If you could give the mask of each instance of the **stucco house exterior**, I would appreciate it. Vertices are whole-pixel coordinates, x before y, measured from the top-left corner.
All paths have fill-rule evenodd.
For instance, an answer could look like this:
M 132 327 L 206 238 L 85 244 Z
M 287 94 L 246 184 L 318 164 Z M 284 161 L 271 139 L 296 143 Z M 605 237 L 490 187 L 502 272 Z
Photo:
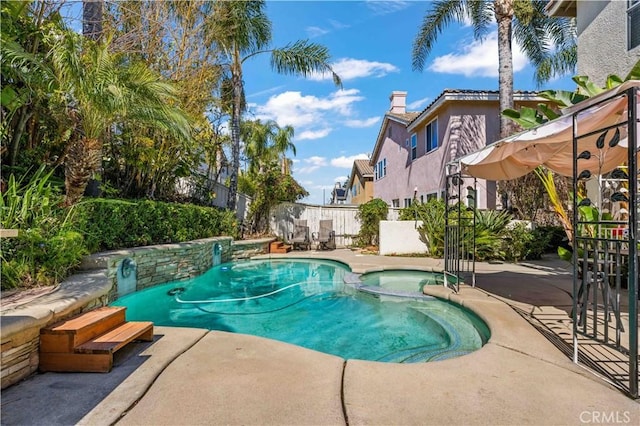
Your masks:
M 347 204 L 353 204 L 358 205 L 363 204 L 373 199 L 373 181 L 374 175 L 373 168 L 370 164 L 368 159 L 359 159 L 354 161 L 353 167 L 346 186 L 347 192 Z
M 594 0 L 587 1 L 567 0 L 551 0 L 545 9 L 550 16 L 576 17 L 578 58 L 577 69 L 579 75 L 586 75 L 599 86 L 603 86 L 608 75 L 615 74 L 624 78 L 640 58 L 640 0 L 616 0 L 612 1 Z
M 370 162 L 374 170 L 374 197 L 384 199 L 391 207 L 407 207 L 415 200 L 425 202 L 433 197 L 444 198 L 447 164 L 458 158 L 476 151 L 499 138 L 499 107 L 497 91 L 466 90 L 454 90 L 446 89 L 434 101 L 421 112 L 406 112 L 406 92 L 393 91 L 390 97 L 391 103 L 390 109 L 385 115 L 378 135 Z M 496 182 L 477 180 L 476 207 L 483 209 L 496 207 Z M 515 91 L 514 99 L 516 109 L 524 105 L 532 107 L 544 100 L 532 92 Z M 467 194 L 463 193 L 460 198 L 465 200 Z

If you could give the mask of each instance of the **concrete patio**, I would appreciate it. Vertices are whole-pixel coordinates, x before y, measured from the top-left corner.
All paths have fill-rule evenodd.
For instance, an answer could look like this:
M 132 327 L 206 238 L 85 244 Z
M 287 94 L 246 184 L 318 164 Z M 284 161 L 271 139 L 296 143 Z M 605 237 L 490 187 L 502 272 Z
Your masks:
M 552 318 L 552 334 L 560 339 L 571 330 L 567 313 L 571 308 L 571 276 L 568 265 L 556 260 L 543 260 L 534 263 L 514 264 L 478 264 L 477 288 L 462 286 L 458 295 L 439 287 L 429 288 L 430 292 L 468 307 L 480 315 L 492 329 L 491 339 L 482 349 L 463 357 L 423 364 L 393 364 L 349 360 L 254 336 L 184 328 L 156 327 L 154 342 L 135 344 L 118 355 L 114 369 L 108 374 L 47 373 L 36 375 L 2 391 L 2 425 L 65 424 L 107 425 L 112 424 L 166 425 L 221 424 L 263 425 L 267 424 L 324 425 L 525 424 L 640 423 L 640 405 L 591 372 L 572 363 L 556 342 L 542 334 L 535 318 Z M 347 249 L 324 252 L 293 252 L 285 256 L 333 258 L 348 263 L 355 273 L 386 268 L 442 269 L 441 262 L 435 259 L 363 255 Z

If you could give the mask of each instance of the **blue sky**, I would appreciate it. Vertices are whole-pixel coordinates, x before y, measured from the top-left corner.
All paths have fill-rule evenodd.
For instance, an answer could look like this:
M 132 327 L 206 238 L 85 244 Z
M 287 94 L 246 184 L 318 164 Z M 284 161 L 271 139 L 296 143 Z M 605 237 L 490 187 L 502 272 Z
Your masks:
M 413 71 L 411 67 L 411 51 L 413 42 L 423 18 L 430 6 L 428 1 L 285 1 L 267 0 L 267 13 L 272 22 L 273 47 L 282 47 L 303 38 L 329 47 L 334 70 L 342 77 L 343 87 L 340 91 L 329 77 L 315 76 L 305 79 L 300 77 L 279 75 L 271 70 L 268 55 L 257 55 L 243 64 L 245 91 L 249 108 L 247 118 L 274 119 L 282 126 L 289 124 L 294 126 L 297 154 L 294 158 L 293 175 L 311 194 L 302 202 L 321 204 L 328 199 L 336 181 L 343 182 L 348 178 L 354 159 L 365 158 L 372 152 L 382 119 L 389 106 L 389 96 L 394 90 L 408 91 L 407 102 L 408 110 L 420 111 L 446 89 L 498 90 L 497 44 L 495 31 L 483 41 L 474 40 L 471 27 L 454 23 L 441 34 L 422 72 Z M 568 76 L 553 81 L 540 88 L 535 86 L 531 67 L 514 43 L 514 89 L 519 90 L 556 89 L 575 90 L 575 85 Z M 71 1 L 73 13 L 72 25 L 81 31 L 79 2 Z
M 408 110 L 420 111 L 445 89 L 498 90 L 496 34 L 490 34 L 483 43 L 474 40 L 471 28 L 455 23 L 440 35 L 422 73 L 411 69 L 411 48 L 420 24 L 429 6 L 428 2 L 404 1 L 268 1 L 267 12 L 273 24 L 273 47 L 280 47 L 300 39 L 307 39 L 327 46 L 331 53 L 334 70 L 343 78 L 343 88 L 339 91 L 329 78 L 321 79 L 319 75 L 306 79 L 290 76 L 281 76 L 270 70 L 268 56 L 256 57 L 246 62 L 244 67 L 245 89 L 251 117 L 265 119 L 274 119 L 281 125 L 292 124 L 295 129 L 294 143 L 298 153 L 294 159 L 293 176 L 311 193 L 303 202 L 322 204 L 329 196 L 336 181 L 344 182 L 348 178 L 354 158 L 366 158 L 372 151 L 383 117 L 389 106 L 389 96 L 393 90 L 407 91 Z M 519 90 L 536 90 L 531 67 L 516 47 L 514 54 L 514 89 Z M 542 89 L 557 89 L 574 90 L 575 86 L 569 77 L 563 77 L 545 85 Z

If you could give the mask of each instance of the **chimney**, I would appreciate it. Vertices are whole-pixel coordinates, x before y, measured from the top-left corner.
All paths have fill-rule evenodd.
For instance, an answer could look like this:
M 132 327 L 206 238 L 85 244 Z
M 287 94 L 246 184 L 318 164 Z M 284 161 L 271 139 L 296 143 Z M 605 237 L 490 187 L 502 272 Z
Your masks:
M 389 112 L 394 113 L 404 114 L 406 111 L 406 101 L 407 91 L 392 91 L 390 98 L 391 103 Z

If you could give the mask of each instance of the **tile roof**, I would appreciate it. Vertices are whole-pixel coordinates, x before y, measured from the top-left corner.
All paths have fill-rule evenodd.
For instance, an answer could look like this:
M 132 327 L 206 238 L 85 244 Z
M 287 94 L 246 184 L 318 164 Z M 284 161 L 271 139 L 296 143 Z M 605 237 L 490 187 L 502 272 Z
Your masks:
M 397 113 L 387 112 L 386 115 L 397 118 L 408 123 L 409 122 L 416 118 L 420 113 L 421 112 L 415 112 Z
M 362 176 L 367 177 L 365 176 L 370 175 L 372 176 L 374 172 L 373 168 L 370 164 L 368 159 L 356 159 L 355 161 L 354 159 L 354 164 L 357 169 Z
M 466 101 L 479 100 L 486 100 L 491 96 L 499 97 L 499 91 L 495 90 L 482 90 L 460 89 L 444 89 L 438 97 L 437 97 L 419 113 L 410 113 L 415 114 L 408 122 L 409 126 L 417 120 L 433 106 L 449 95 L 456 96 L 462 96 L 469 95 L 474 97 L 470 99 L 461 99 Z M 540 93 L 537 91 L 530 91 L 514 90 L 513 94 L 515 99 L 519 94 L 521 97 L 532 96 L 536 96 Z M 389 112 L 387 115 L 391 115 Z

